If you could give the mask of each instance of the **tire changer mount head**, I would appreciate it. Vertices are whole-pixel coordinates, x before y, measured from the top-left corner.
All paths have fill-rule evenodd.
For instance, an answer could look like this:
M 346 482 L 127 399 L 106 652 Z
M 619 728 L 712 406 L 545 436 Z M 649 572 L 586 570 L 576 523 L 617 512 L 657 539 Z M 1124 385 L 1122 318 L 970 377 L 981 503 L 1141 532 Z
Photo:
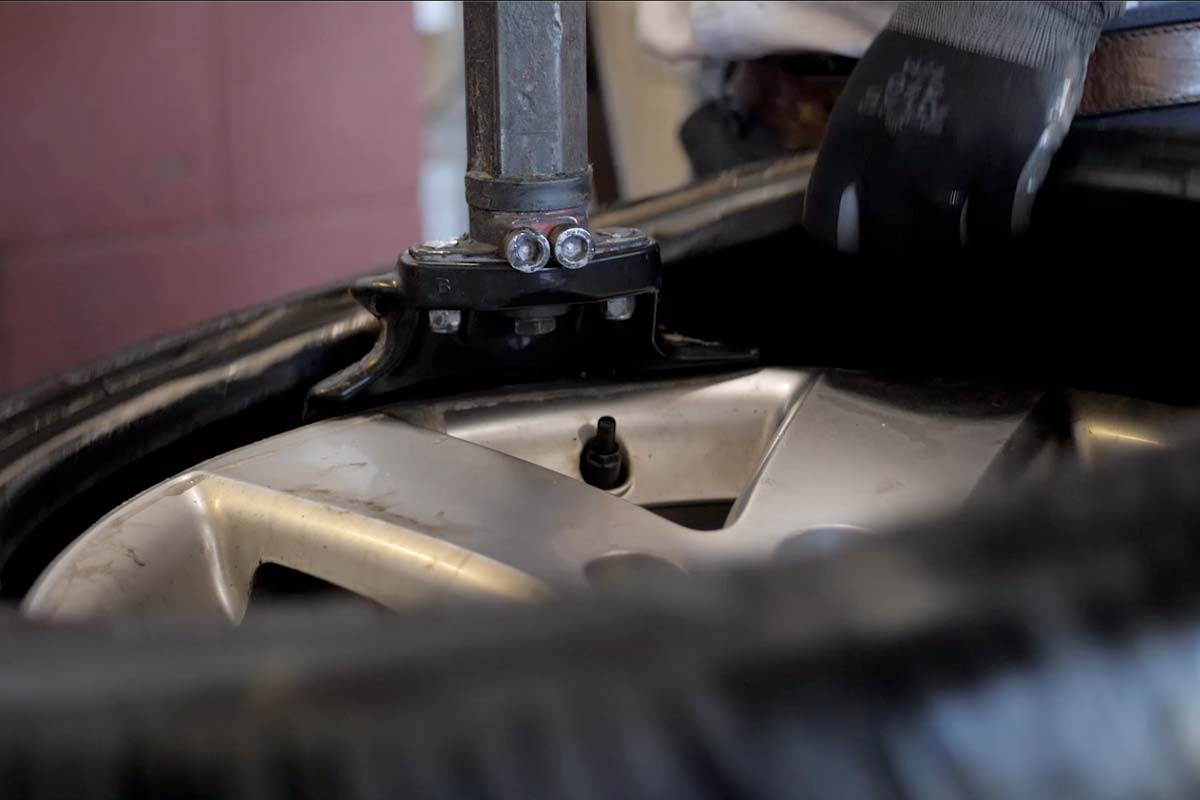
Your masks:
M 373 397 L 427 380 L 465 374 L 636 369 L 672 361 L 725 361 L 729 357 L 669 347 L 656 336 L 655 323 L 660 264 L 657 243 L 635 228 L 591 229 L 587 221 L 593 181 L 587 155 L 586 11 L 584 2 L 465 2 L 464 7 L 468 153 L 465 192 L 470 211 L 470 232 L 453 241 L 416 244 L 400 256 L 397 271 L 360 280 L 350 289 L 357 300 L 383 322 L 380 337 L 361 361 L 319 383 L 309 394 L 309 410 L 339 407 L 368 388 Z

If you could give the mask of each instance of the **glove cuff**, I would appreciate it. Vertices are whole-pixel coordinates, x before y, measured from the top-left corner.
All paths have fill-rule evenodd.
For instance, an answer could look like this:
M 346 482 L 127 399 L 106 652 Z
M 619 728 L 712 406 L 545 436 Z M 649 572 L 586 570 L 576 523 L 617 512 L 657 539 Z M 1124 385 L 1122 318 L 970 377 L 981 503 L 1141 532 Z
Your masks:
M 1094 0 L 1039 0 L 1035 2 L 902 2 L 888 24 L 890 30 L 1037 69 L 1046 69 L 1087 56 L 1095 45 L 1105 22 L 1121 14 L 1124 3 Z

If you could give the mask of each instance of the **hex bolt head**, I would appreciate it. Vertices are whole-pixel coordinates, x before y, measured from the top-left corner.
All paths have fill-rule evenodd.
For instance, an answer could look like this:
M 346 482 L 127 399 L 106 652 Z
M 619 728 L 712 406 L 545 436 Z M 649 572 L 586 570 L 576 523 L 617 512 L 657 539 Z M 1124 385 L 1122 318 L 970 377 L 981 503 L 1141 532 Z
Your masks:
M 454 309 L 429 309 L 428 314 L 429 325 L 431 332 L 439 334 L 454 334 L 461 328 L 462 311 Z
M 634 296 L 630 295 L 608 299 L 605 303 L 604 312 L 605 319 L 615 321 L 625 321 L 631 319 L 634 313 L 636 300 Z
M 536 317 L 538 318 L 518 319 L 514 320 L 514 333 L 519 336 L 538 336 L 548 334 L 552 332 L 556 329 L 556 320 L 552 317 Z
M 555 258 L 561 266 L 570 269 L 581 269 L 589 264 L 594 255 L 595 247 L 593 238 L 586 228 L 568 225 L 563 225 L 555 228 L 551 234 Z
M 509 232 L 503 240 L 503 251 L 510 266 L 519 271 L 530 273 L 543 269 L 548 263 L 551 253 L 550 243 L 545 236 L 529 228 L 521 228 Z

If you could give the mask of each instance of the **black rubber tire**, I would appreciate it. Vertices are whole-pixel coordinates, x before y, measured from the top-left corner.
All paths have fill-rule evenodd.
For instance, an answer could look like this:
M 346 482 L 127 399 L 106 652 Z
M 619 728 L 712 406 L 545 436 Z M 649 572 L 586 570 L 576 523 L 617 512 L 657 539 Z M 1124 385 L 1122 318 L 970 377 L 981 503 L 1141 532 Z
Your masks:
M 1200 554 L 1200 447 L 1143 457 L 1090 475 L 1068 475 L 1016 498 L 991 498 L 953 516 L 851 546 L 831 558 L 699 577 L 692 583 L 614 599 L 569 598 L 543 606 L 456 607 L 403 618 L 346 606 L 279 609 L 236 630 L 164 628 L 146 635 L 91 628 L 45 628 L 9 620 L 0 653 L 0 784 L 7 796 L 444 797 L 741 797 L 1194 797 L 1200 789 L 1200 752 L 1190 745 L 1200 725 L 1196 687 Z

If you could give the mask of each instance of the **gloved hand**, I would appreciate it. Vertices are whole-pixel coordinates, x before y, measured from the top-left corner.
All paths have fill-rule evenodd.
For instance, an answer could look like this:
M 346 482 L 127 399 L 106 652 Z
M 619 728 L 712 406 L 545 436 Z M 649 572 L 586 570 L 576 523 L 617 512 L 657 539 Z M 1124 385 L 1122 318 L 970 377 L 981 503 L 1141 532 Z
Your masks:
M 1105 21 L 1120 12 L 1123 2 L 904 2 L 864 55 L 835 106 L 810 180 L 803 222 L 811 234 L 845 252 L 958 247 L 1002 241 L 1026 228 L 1035 195 L 1069 126 L 1080 99 L 1086 63 Z

